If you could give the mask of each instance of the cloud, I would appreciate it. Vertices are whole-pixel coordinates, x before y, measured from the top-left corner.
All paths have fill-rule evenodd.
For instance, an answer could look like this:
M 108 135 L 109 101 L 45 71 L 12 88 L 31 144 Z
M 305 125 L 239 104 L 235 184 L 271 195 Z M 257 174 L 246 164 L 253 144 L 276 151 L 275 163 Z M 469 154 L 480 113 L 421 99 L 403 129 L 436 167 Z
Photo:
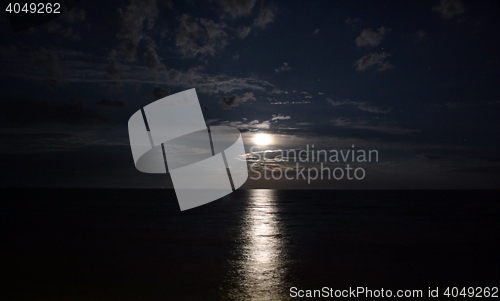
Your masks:
M 80 22 L 86 19 L 86 12 L 84 9 L 74 8 L 67 12 L 63 15 L 62 19 L 68 23 L 73 24 Z
M 383 26 L 378 29 L 378 33 L 374 31 L 370 28 L 364 29 L 360 35 L 355 40 L 355 42 L 358 47 L 371 46 L 375 46 L 379 45 L 384 37 L 384 35 L 390 31 L 390 29 Z
M 473 102 L 448 102 L 444 104 L 437 104 L 433 106 L 440 107 L 444 107 L 449 109 L 470 108 L 475 107 L 496 106 L 500 105 L 500 101 L 498 100 L 488 100 L 490 101 L 485 100 L 481 100 L 477 101 L 477 100 Z
M 331 105 L 335 107 L 341 106 L 348 105 L 354 106 L 363 111 L 369 112 L 372 113 L 386 113 L 390 112 L 390 108 L 383 108 L 371 105 L 370 106 L 367 102 L 353 101 L 348 99 L 339 101 L 336 101 L 329 98 L 327 98 L 327 102 Z
M 242 102 L 247 102 L 245 101 L 251 100 L 256 101 L 256 99 L 253 92 L 247 92 L 245 93 L 244 94 L 242 98 L 241 97 Z
M 130 61 L 135 61 L 136 57 L 137 48 L 140 42 L 145 36 L 143 31 L 144 23 L 147 22 L 147 28 L 150 29 L 154 26 L 154 23 L 158 15 L 159 11 L 155 0 L 131 0 L 130 4 L 124 9 L 118 7 L 117 16 L 119 26 L 119 30 L 116 37 L 121 40 L 120 49 L 122 54 Z
M 386 58 L 390 56 L 390 54 L 386 52 L 381 52 L 383 53 L 371 53 L 359 59 L 355 64 L 357 70 L 362 71 L 374 65 L 378 65 L 380 67 L 376 70 L 383 71 L 392 68 L 392 66 L 389 62 L 385 61 Z
M 219 37 L 226 36 L 227 34 L 224 30 L 224 28 L 228 27 L 223 22 L 219 23 L 217 23 L 210 19 L 201 18 L 201 22 L 204 26 L 206 30 L 209 39 L 213 39 Z
M 123 101 L 119 100 L 115 100 L 104 98 L 100 100 L 96 103 L 99 106 L 107 107 L 112 108 L 122 108 L 126 106 L 126 103 Z
M 345 21 L 346 24 L 351 26 L 355 26 L 356 25 L 361 21 L 360 18 L 347 18 Z
M 260 130 L 268 130 L 272 127 L 277 127 L 276 122 L 279 120 L 287 120 L 291 118 L 290 116 L 285 116 L 280 114 L 278 115 L 272 115 L 272 118 L 270 120 L 266 120 L 261 122 L 258 120 L 247 121 L 247 118 L 243 118 L 243 121 L 223 121 L 218 124 L 222 125 L 226 125 L 235 127 L 241 130 L 257 131 Z M 219 120 L 211 120 L 211 123 L 215 123 Z
M 115 50 L 111 50 L 108 59 L 108 64 L 105 68 L 105 70 L 110 77 L 116 79 L 123 77 L 124 73 L 124 72 L 127 68 L 122 64 L 116 61 L 117 52 Z
M 274 115 L 273 113 L 271 121 L 286 120 L 290 119 L 292 117 L 288 116 L 285 116 L 281 114 L 277 115 Z
M 233 107 L 237 107 L 242 101 L 240 97 L 238 95 L 234 94 L 233 95 L 225 97 L 222 98 L 221 101 L 222 104 L 224 109 L 232 109 Z
M 465 11 L 463 3 L 461 0 L 441 0 L 439 5 L 434 6 L 432 9 L 434 11 L 440 13 L 442 18 L 446 20 L 458 15 L 463 14 Z
M 199 24 L 190 16 L 184 13 L 180 18 L 180 23 L 178 28 L 178 32 L 175 39 L 176 45 L 180 52 L 186 57 L 194 57 L 199 54 L 204 55 L 208 54 L 213 56 L 217 50 L 222 50 L 228 44 L 227 39 L 227 34 L 224 29 L 227 27 L 224 23 L 215 23 L 213 20 L 201 18 L 201 24 Z
M 273 87 L 275 86 L 265 80 L 261 80 L 254 78 L 244 78 L 232 77 L 224 75 L 209 76 L 205 74 L 196 73 L 189 78 L 185 80 L 183 84 L 187 86 L 194 86 L 198 88 L 201 93 L 216 94 L 221 92 L 227 94 L 232 92 L 236 90 L 252 90 L 265 91 L 266 87 Z
M 244 93 L 243 97 L 239 97 L 238 95 L 234 94 L 230 96 L 223 97 L 221 100 L 222 106 L 223 104 L 223 109 L 231 109 L 238 106 L 242 103 L 246 102 L 250 100 L 256 100 L 255 96 L 254 96 L 253 92 L 246 92 L 248 93 Z
M 219 124 L 221 125 L 225 125 L 235 127 L 241 130 L 253 130 L 266 129 L 270 129 L 271 123 L 269 120 L 261 122 L 258 121 L 260 120 L 254 120 L 249 122 L 239 121 L 224 121 Z
M 180 19 L 180 25 L 178 29 L 179 32 L 176 37 L 176 45 L 182 53 L 186 56 L 194 57 L 200 52 L 204 53 L 207 50 L 203 50 L 196 42 L 203 33 L 199 25 L 187 14 L 183 14 Z
M 267 24 L 274 21 L 275 15 L 273 8 L 269 7 L 265 7 L 261 8 L 259 13 L 257 17 L 254 22 L 254 26 L 257 27 L 261 28 L 265 28 Z
M 237 35 L 238 37 L 243 39 L 244 38 L 249 34 L 252 28 L 248 26 L 242 26 L 244 27 L 239 27 L 237 30 Z
M 56 34 L 70 40 L 76 41 L 80 41 L 81 37 L 78 33 L 74 32 L 72 27 L 65 26 L 60 23 L 56 21 L 52 21 L 52 22 L 45 24 L 45 28 L 48 33 Z
M 170 90 L 168 89 L 164 89 L 161 87 L 156 87 L 152 92 L 152 94 L 156 101 L 157 100 L 163 98 L 170 95 Z
M 72 103 L 48 102 L 40 101 L 36 101 L 30 98 L 23 98 L 12 101 L 4 105 L 3 111 L 3 115 L 8 123 L 23 124 L 57 123 L 70 124 L 75 124 L 75 125 L 91 123 L 97 121 L 104 121 L 108 119 L 86 106 L 84 100 L 74 99 Z
M 282 66 L 278 68 L 275 69 L 276 74 L 277 73 L 280 73 L 284 71 L 290 71 L 291 69 L 291 67 L 290 67 L 288 62 L 284 62 Z
M 144 64 L 128 63 L 120 63 L 116 50 L 111 50 L 108 59 L 108 64 L 104 66 L 102 61 L 94 59 L 92 54 L 80 52 L 55 52 L 57 57 L 69 58 L 60 62 L 64 72 L 64 82 L 111 85 L 124 84 L 130 85 L 147 84 L 153 88 L 157 86 L 173 86 L 181 88 L 196 88 L 198 93 L 230 95 L 237 91 L 252 92 L 260 91 L 264 93 L 269 90 L 276 88 L 271 82 L 254 77 L 236 77 L 223 74 L 212 75 L 204 72 L 200 66 L 181 71 L 167 67 L 166 72 L 151 72 Z M 4 60 L 4 67 L 0 73 L 9 76 L 28 80 L 45 81 L 47 73 L 45 69 L 35 66 L 31 60 L 19 60 Z M 7 71 L 13 68 L 23 68 L 26 72 L 12 74 Z
M 391 123 L 383 123 L 375 125 L 366 120 L 362 120 L 352 121 L 350 118 L 341 117 L 330 121 L 336 126 L 351 129 L 373 131 L 393 135 L 400 135 L 416 133 L 420 132 L 419 130 L 407 129 L 401 127 Z
M 320 30 L 320 28 L 318 28 L 314 30 L 313 34 L 318 34 Z
M 155 49 L 151 46 L 149 46 L 143 56 L 144 65 L 149 69 L 149 70 L 157 72 L 166 71 L 166 68 L 164 64 L 159 59 Z
M 44 26 L 45 30 L 49 33 L 56 34 L 70 40 L 79 41 L 81 40 L 81 36 L 76 32 L 74 30 L 70 25 L 73 25 L 85 20 L 86 16 L 86 12 L 82 9 L 75 8 L 64 14 L 61 18 L 58 18 L 49 22 Z
M 55 52 L 46 49 L 42 47 L 38 51 L 31 52 L 30 56 L 32 61 L 37 65 L 41 65 L 48 73 L 47 79 L 51 82 L 56 83 L 54 84 L 60 85 L 64 82 L 63 71 L 60 64 L 59 56 Z
M 287 94 L 290 92 L 279 89 L 276 88 L 274 89 L 268 93 L 271 94 L 277 94 L 279 95 L 283 93 Z
M 351 125 L 351 120 L 348 118 L 343 117 L 339 117 L 339 118 L 331 120 L 332 123 L 336 126 L 344 126 Z
M 242 16 L 246 16 L 250 14 L 256 2 L 256 0 L 219 0 L 218 2 L 223 6 L 224 12 L 232 16 L 232 18 L 236 18 Z

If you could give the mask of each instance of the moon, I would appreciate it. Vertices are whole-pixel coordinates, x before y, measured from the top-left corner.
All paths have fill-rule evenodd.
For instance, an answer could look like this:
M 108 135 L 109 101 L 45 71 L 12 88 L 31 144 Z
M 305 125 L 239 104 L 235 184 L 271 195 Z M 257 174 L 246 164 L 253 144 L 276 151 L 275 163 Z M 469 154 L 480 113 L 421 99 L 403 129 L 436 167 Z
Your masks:
M 258 145 L 262 146 L 267 145 L 271 143 L 271 139 L 270 135 L 260 133 L 262 134 L 257 134 L 254 138 L 254 142 Z

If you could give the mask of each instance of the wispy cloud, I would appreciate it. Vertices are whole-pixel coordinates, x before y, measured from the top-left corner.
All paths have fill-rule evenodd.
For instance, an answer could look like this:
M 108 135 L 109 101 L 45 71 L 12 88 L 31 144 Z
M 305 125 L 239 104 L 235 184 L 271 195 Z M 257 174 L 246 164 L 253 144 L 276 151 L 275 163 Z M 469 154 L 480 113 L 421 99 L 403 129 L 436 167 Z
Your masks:
M 390 112 L 390 108 L 384 108 L 372 105 L 366 102 L 360 101 L 354 101 L 347 99 L 338 101 L 327 98 L 327 102 L 331 105 L 335 107 L 348 105 L 357 107 L 359 109 L 363 111 L 374 113 L 386 113 Z
M 223 6 L 224 12 L 231 16 L 233 18 L 241 17 L 250 15 L 257 0 L 220 0 L 218 2 Z
M 282 66 L 278 68 L 275 69 L 276 74 L 277 73 L 280 73 L 284 71 L 290 71 L 291 69 L 291 67 L 290 67 L 288 62 L 284 62 Z
M 364 47 L 369 46 L 373 47 L 379 45 L 384 37 L 389 31 L 390 33 L 390 28 L 387 28 L 383 26 L 378 29 L 378 32 L 377 32 L 370 28 L 364 29 L 361 33 L 355 40 L 356 45 L 359 47 Z
M 265 28 L 267 24 L 273 22 L 276 14 L 275 15 L 275 10 L 273 7 L 269 6 L 264 6 L 263 8 L 262 6 L 257 17 L 254 21 L 254 26 L 257 27 L 261 28 Z
M 348 118 L 341 117 L 336 119 L 331 120 L 332 124 L 338 127 L 349 128 L 347 129 L 364 130 L 373 131 L 393 135 L 400 135 L 416 133 L 421 132 L 418 130 L 410 129 L 406 129 L 399 126 L 393 123 L 383 123 L 373 124 L 367 120 L 356 120 L 354 121 Z
M 367 69 L 375 65 L 379 65 L 378 71 L 383 71 L 389 69 L 393 67 L 387 60 L 386 62 L 386 58 L 390 56 L 390 54 L 386 52 L 381 52 L 383 53 L 371 53 L 367 55 L 364 56 L 357 61 L 355 63 L 356 68 L 358 71 L 362 71 Z
M 253 100 L 255 101 L 256 99 L 253 93 L 254 92 L 245 92 L 242 97 L 239 96 L 235 94 L 228 96 L 223 97 L 220 102 L 223 106 L 224 109 L 231 109 L 238 106 L 243 103 Z
M 275 115 L 273 113 L 271 121 L 286 120 L 290 119 L 291 117 L 289 116 L 285 116 L 281 114 Z
M 53 51 L 46 49 L 43 47 L 31 53 L 31 59 L 36 65 L 40 65 L 49 73 L 45 77 L 46 80 L 57 85 L 61 85 L 64 81 L 63 71 L 61 67 L 60 56 Z
M 119 48 L 122 54 L 130 61 L 135 61 L 136 59 L 137 48 L 142 39 L 146 37 L 143 28 L 152 29 L 158 16 L 159 10 L 155 0 L 131 0 L 130 4 L 123 8 L 117 8 L 117 19 L 119 26 L 119 30 L 116 37 L 121 41 Z
M 440 13 L 441 17 L 446 20 L 450 19 L 455 16 L 461 15 L 465 12 L 464 3 L 460 0 L 440 0 L 440 4 L 433 7 L 432 10 L 436 12 Z

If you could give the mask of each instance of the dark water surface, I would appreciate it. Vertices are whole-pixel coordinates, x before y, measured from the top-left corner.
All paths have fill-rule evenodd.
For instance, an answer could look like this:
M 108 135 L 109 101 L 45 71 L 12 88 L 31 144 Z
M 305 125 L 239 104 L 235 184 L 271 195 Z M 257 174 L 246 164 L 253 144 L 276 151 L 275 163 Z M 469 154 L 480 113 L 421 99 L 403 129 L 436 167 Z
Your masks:
M 325 286 L 337 289 L 360 286 L 376 289 L 425 289 L 438 286 L 500 286 L 500 243 L 500 193 L 471 191 L 448 192 L 414 191 L 319 191 L 241 190 L 207 205 L 180 213 L 173 190 L 109 190 L 13 189 L 2 191 L 0 252 L 3 289 L 0 293 L 0 300 L 288 300 L 290 286 L 306 289 L 320 289 Z

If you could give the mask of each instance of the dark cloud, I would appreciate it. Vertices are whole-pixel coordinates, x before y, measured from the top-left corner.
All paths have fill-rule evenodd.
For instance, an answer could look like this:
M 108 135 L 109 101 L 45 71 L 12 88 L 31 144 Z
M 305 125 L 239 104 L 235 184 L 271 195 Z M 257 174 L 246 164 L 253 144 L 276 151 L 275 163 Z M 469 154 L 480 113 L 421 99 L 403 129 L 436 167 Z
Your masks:
M 223 97 L 221 100 L 224 109 L 231 109 L 238 106 L 242 103 L 244 103 L 251 100 L 255 101 L 256 99 L 253 92 L 248 92 L 243 94 L 243 97 L 239 97 L 238 95 L 234 94 L 230 96 Z
M 77 41 L 83 40 L 81 37 L 71 26 L 85 20 L 86 16 L 86 12 L 82 9 L 75 8 L 64 14 L 61 18 L 55 19 L 48 23 L 44 26 L 45 30 L 49 33 L 58 35 L 59 36 L 70 40 Z
M 329 98 L 327 98 L 327 102 L 331 105 L 335 107 L 341 106 L 348 105 L 354 106 L 363 111 L 374 113 L 386 113 L 390 112 L 390 108 L 384 108 L 376 106 L 370 105 L 366 102 L 360 101 L 353 101 L 348 99 L 339 101 L 336 101 Z
M 158 15 L 159 11 L 155 0 L 131 0 L 130 4 L 124 9 L 118 7 L 117 14 L 119 29 L 117 36 L 121 41 L 120 48 L 122 54 L 130 61 L 135 61 L 136 58 L 137 48 L 140 42 L 145 36 L 143 29 L 146 22 L 146 29 L 152 29 Z
M 180 18 L 180 23 L 178 31 L 179 31 L 176 37 L 176 45 L 181 52 L 186 56 L 194 57 L 200 52 L 204 53 L 206 51 L 195 42 L 199 39 L 203 32 L 199 25 L 194 21 L 192 17 L 184 13 Z
M 355 42 L 358 47 L 371 46 L 375 46 L 379 45 L 384 37 L 384 35 L 390 31 L 390 29 L 383 26 L 378 29 L 378 32 L 373 31 L 371 28 L 364 29 L 360 35 L 355 40 Z
M 290 71 L 291 69 L 291 67 L 290 67 L 288 62 L 284 62 L 282 66 L 278 68 L 275 69 L 276 74 L 277 73 L 280 73 L 284 71 Z
M 245 38 L 250 32 L 252 28 L 248 26 L 242 26 L 244 27 L 239 27 L 237 30 L 237 36 L 240 38 Z
M 245 101 L 251 100 L 256 101 L 256 99 L 253 92 L 246 92 L 245 94 L 244 92 L 242 99 L 241 97 L 242 101 L 243 102 L 247 102 Z
M 371 53 L 359 59 L 355 64 L 357 70 L 361 71 L 365 70 L 370 67 L 376 65 L 380 67 L 376 70 L 383 71 L 392 68 L 392 66 L 389 62 L 385 61 L 386 58 L 390 56 L 390 54 L 386 52 L 381 52 L 383 53 Z
M 108 62 L 109 62 L 105 69 L 108 75 L 115 79 L 123 77 L 124 73 L 124 72 L 127 68 L 122 64 L 120 62 L 116 61 L 117 52 L 114 50 L 112 50 L 109 55 Z
M 150 70 L 157 72 L 166 71 L 166 67 L 165 66 L 160 60 L 155 50 L 151 45 L 144 54 L 143 57 L 144 65 Z
M 86 18 L 86 12 L 84 9 L 74 8 L 70 10 L 70 11 L 65 13 L 62 18 L 65 22 L 72 24 L 78 23 L 85 20 Z
M 385 134 L 394 135 L 401 135 L 419 133 L 419 130 L 410 129 L 406 129 L 399 126 L 393 123 L 387 123 L 389 122 L 374 124 L 367 120 L 353 120 L 344 117 L 340 117 L 331 121 L 335 126 L 340 127 L 347 129 L 360 130 L 377 132 Z
M 112 108 L 122 108 L 126 106 L 126 103 L 123 101 L 119 100 L 115 100 L 104 98 L 100 100 L 96 103 L 96 104 L 100 106 Z
M 442 18 L 445 19 L 449 19 L 453 17 L 464 13 L 465 11 L 463 3 L 461 0 L 441 0 L 439 5 L 434 6 L 432 9 L 437 12 L 440 13 Z
M 268 23 L 273 22 L 275 17 L 275 13 L 273 8 L 268 6 L 269 7 L 262 7 L 257 17 L 254 22 L 254 27 L 264 28 Z
M 256 0 L 219 0 L 218 2 L 223 6 L 224 12 L 230 15 L 234 18 L 241 16 L 246 16 L 250 14 L 256 2 Z
M 81 40 L 81 36 L 78 33 L 74 32 L 73 28 L 68 26 L 66 26 L 56 21 L 52 21 L 52 22 L 45 24 L 45 28 L 48 33 L 55 34 L 70 40 L 79 41 Z
M 420 130 L 410 129 L 403 128 L 399 126 L 393 125 L 380 124 L 380 125 L 355 126 L 354 125 L 353 129 L 368 130 L 381 133 L 392 135 L 404 135 L 415 134 L 420 133 Z
M 58 55 L 54 52 L 46 49 L 42 47 L 38 50 L 30 54 L 32 60 L 35 64 L 40 65 L 48 72 L 47 80 L 58 85 L 62 84 L 64 82 L 63 71 L 60 64 L 60 59 Z
M 201 23 L 205 28 L 209 39 L 214 39 L 218 37 L 222 37 L 227 35 L 227 34 L 224 30 L 224 28 L 228 27 L 223 22 L 219 23 L 217 23 L 210 19 L 201 18 Z
M 234 94 L 233 95 L 225 97 L 222 98 L 221 101 L 222 104 L 224 109 L 232 109 L 233 107 L 237 107 L 242 102 L 240 97 L 238 95 Z
M 360 23 L 360 18 L 347 18 L 345 21 L 346 24 L 353 27 Z
M 180 23 L 175 40 L 176 45 L 180 52 L 186 57 L 194 57 L 199 54 L 204 55 L 214 55 L 216 51 L 224 49 L 228 43 L 227 40 L 228 34 L 224 31 L 227 27 L 223 22 L 217 23 L 209 19 L 201 18 L 200 23 L 198 23 L 190 16 L 184 13 L 180 18 Z
M 168 89 L 164 89 L 161 87 L 156 87 L 152 92 L 153 97 L 157 100 L 165 97 L 170 95 L 170 90 Z
M 219 93 L 228 94 L 236 90 L 250 90 L 265 91 L 267 87 L 274 87 L 274 85 L 267 81 L 254 78 L 251 77 L 247 78 L 243 78 L 233 77 L 225 75 L 208 76 L 199 73 L 195 73 L 190 76 L 194 79 L 189 82 L 189 86 L 195 86 L 199 92 L 204 93 L 212 94 L 213 93 Z
M 22 124 L 58 123 L 69 124 L 75 124 L 75 125 L 91 123 L 97 121 L 104 121 L 108 119 L 101 115 L 87 106 L 83 100 L 75 99 L 70 103 L 51 102 L 41 101 L 37 101 L 30 98 L 24 98 L 6 103 L 3 107 L 3 117 L 7 123 Z

